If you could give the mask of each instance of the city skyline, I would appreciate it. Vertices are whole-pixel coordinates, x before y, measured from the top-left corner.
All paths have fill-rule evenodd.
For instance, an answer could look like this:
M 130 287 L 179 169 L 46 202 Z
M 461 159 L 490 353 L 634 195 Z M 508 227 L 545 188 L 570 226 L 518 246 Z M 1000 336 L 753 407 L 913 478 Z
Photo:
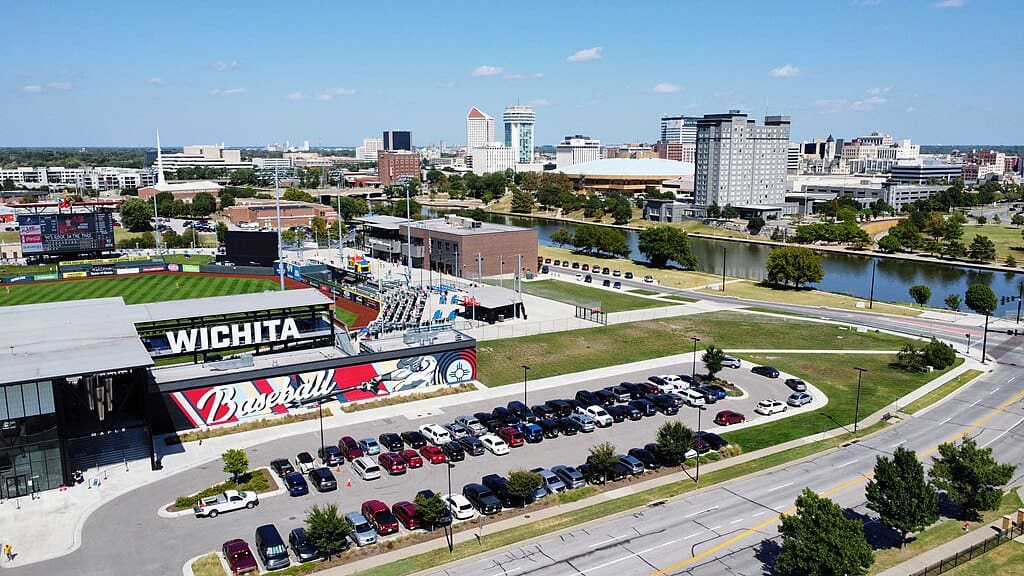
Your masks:
M 524 13 L 525 27 L 480 26 L 478 22 L 502 22 L 502 7 L 455 2 L 436 9 L 400 2 L 387 15 L 367 5 L 264 5 L 261 9 L 239 10 L 233 4 L 142 5 L 111 3 L 104 9 L 62 1 L 45 5 L 17 2 L 6 4 L 7 43 L 21 48 L 0 83 L 0 107 L 11 112 L 0 130 L 0 146 L 152 146 L 153 133 L 160 128 L 165 147 L 225 141 L 229 147 L 309 140 L 312 146 L 353 146 L 390 128 L 413 131 L 416 145 L 464 143 L 466 111 L 475 106 L 495 117 L 510 104 L 531 105 L 537 114 L 535 143 L 553 145 L 569 134 L 587 134 L 606 143 L 655 142 L 663 115 L 703 116 L 739 108 L 754 118 L 780 114 L 791 116 L 794 142 L 829 135 L 851 138 L 877 130 L 925 144 L 1013 144 L 1024 123 L 1013 113 L 1020 66 L 1014 57 L 1023 45 L 1012 29 L 1024 7 L 967 0 L 908 1 L 856 0 L 811 11 L 800 5 L 737 2 L 722 6 L 649 3 L 641 10 L 593 9 L 580 2 L 557 3 Z M 659 32 L 662 22 L 683 22 L 671 35 Z M 572 34 L 563 30 L 562 22 L 572 22 Z

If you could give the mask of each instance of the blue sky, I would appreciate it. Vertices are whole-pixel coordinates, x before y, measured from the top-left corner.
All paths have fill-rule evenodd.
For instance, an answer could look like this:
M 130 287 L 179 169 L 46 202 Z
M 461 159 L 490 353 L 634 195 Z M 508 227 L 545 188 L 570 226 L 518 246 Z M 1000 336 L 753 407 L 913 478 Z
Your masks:
M 475 105 L 499 120 L 504 106 L 518 102 L 537 106 L 537 143 L 554 143 L 566 134 L 584 133 L 608 143 L 656 140 L 660 115 L 718 113 L 737 107 L 759 118 L 766 112 L 791 115 L 794 141 L 831 134 L 847 138 L 878 130 L 926 144 L 1012 144 L 1022 142 L 1022 2 L 1015 0 L 902 0 L 642 2 L 404 2 L 200 2 L 5 2 L 3 43 L 6 55 L 0 76 L 0 146 L 149 146 L 158 127 L 167 146 L 225 141 L 230 147 L 309 139 L 313 145 L 354 145 L 384 129 L 412 129 L 416 146 L 434 142 L 465 143 L 465 113 Z

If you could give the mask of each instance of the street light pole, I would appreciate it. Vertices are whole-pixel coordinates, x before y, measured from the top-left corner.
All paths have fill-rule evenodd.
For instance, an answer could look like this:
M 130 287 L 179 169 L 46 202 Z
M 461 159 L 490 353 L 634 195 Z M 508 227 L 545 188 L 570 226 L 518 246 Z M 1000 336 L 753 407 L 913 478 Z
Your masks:
M 524 405 L 528 405 L 527 396 L 527 392 L 528 372 L 531 366 L 526 365 L 522 365 L 524 372 L 524 377 L 523 381 L 524 385 Z
M 981 363 L 985 364 L 986 355 L 987 349 L 987 340 L 988 326 L 990 314 L 989 312 L 986 312 L 985 317 L 985 323 L 983 337 L 983 347 L 981 357 Z
M 279 270 L 280 290 L 285 291 L 285 273 L 283 255 L 282 234 L 281 211 L 281 204 L 280 206 L 281 195 L 279 183 L 279 175 L 277 166 L 275 166 L 274 178 L 275 182 L 276 215 L 278 250 L 278 260 Z
M 699 474 L 700 454 L 698 449 L 697 451 L 696 462 L 696 466 L 695 483 L 699 482 Z M 701 428 L 701 413 L 707 409 L 703 406 L 697 406 L 698 412 L 698 425 L 697 427 L 699 432 Z
M 695 384 L 695 369 L 696 359 L 697 343 L 701 340 L 695 336 L 690 338 L 693 340 L 693 353 L 691 375 L 691 379 Z
M 450 555 L 452 554 L 454 549 L 453 528 L 451 522 L 446 528 L 446 533 Z M 448 494 L 452 494 L 451 473 L 451 469 L 455 466 L 449 461 L 447 461 L 448 485 Z
M 322 450 L 325 446 L 324 439 L 322 404 L 322 400 L 318 405 L 319 414 L 320 436 L 321 440 L 320 445 Z
M 870 290 L 869 299 L 869 309 L 873 309 L 873 297 L 875 282 L 875 275 L 877 260 L 873 259 L 872 262 L 872 270 Z
M 725 247 L 723 245 L 722 249 L 723 253 L 722 260 L 722 292 L 724 292 L 726 288 L 726 256 L 727 252 Z
M 859 421 L 859 407 L 861 395 L 861 390 L 862 374 L 868 370 L 858 367 L 853 368 L 858 371 L 858 381 L 856 401 L 855 412 L 854 434 L 856 434 L 858 429 Z

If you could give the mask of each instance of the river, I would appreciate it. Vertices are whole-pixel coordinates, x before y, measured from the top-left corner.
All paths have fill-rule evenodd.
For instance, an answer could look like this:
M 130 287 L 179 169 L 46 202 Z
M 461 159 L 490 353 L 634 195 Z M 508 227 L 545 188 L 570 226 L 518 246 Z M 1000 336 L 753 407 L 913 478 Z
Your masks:
M 969 285 L 979 283 L 990 286 L 997 296 L 1015 296 L 1020 292 L 1017 284 L 1024 276 L 1018 273 L 989 271 L 927 262 L 909 261 L 827 252 L 822 252 L 825 277 L 815 287 L 827 291 L 847 294 L 867 299 L 870 293 L 872 262 L 876 263 L 874 294 L 876 300 L 894 302 L 911 302 L 908 290 L 913 285 L 924 284 L 932 289 L 931 306 L 942 307 L 945 296 L 952 293 L 963 295 Z M 765 273 L 765 264 L 771 247 L 766 245 L 690 237 L 691 250 L 698 259 L 698 270 L 718 275 L 722 274 L 723 248 L 725 251 L 725 274 L 730 277 L 763 280 Z M 572 223 L 490 214 L 493 222 L 538 229 L 540 244 L 556 246 L 549 238 L 557 230 L 564 227 L 575 233 L 576 225 Z M 646 260 L 637 248 L 638 232 L 624 229 L 632 260 Z M 1016 314 L 1016 302 L 998 305 L 996 315 Z M 428 217 L 439 217 L 443 212 L 424 207 L 423 214 Z

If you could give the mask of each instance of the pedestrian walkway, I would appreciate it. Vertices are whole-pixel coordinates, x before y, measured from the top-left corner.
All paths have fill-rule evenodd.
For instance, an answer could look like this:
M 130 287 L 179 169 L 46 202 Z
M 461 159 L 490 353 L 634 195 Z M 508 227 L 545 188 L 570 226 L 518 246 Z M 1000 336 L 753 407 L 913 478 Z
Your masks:
M 940 562 L 945 559 L 982 542 L 995 535 L 1002 525 L 1002 517 L 994 522 L 987 524 L 981 524 L 956 539 L 926 551 L 915 557 L 882 572 L 877 576 L 907 576 L 924 570 Z M 1024 500 L 1024 487 L 1017 490 L 1019 496 Z M 1016 540 L 1024 542 L 1024 535 Z

